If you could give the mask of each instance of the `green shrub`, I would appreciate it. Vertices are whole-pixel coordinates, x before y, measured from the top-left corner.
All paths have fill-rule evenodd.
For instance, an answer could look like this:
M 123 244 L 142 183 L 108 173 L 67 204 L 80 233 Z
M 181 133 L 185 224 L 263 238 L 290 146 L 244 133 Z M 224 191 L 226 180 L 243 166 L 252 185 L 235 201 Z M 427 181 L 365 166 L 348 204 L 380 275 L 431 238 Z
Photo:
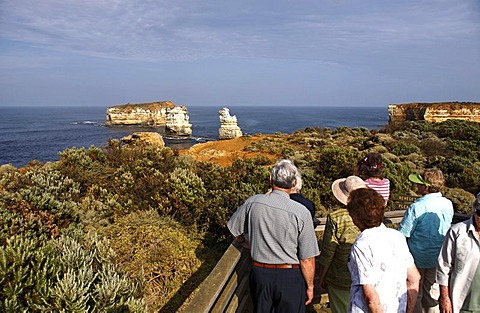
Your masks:
M 113 252 L 105 241 L 93 236 L 85 237 L 88 248 L 69 237 L 62 237 L 56 240 L 47 240 L 40 238 L 23 238 L 19 236 L 15 236 L 8 239 L 0 249 L 0 311 L 5 312 L 33 311 L 103 312 L 130 308 L 134 311 L 139 312 L 146 311 L 142 301 L 138 296 L 138 284 L 132 282 L 114 266 L 112 262 Z M 106 302 L 104 295 L 110 296 Z
M 200 248 L 201 238 L 191 234 L 182 226 L 170 218 L 160 217 L 156 211 L 134 212 L 117 220 L 112 224 L 98 231 L 110 238 L 111 246 L 116 252 L 116 262 L 133 278 L 145 276 L 145 300 L 151 311 L 157 311 L 164 306 L 191 276 L 198 270 L 202 262 L 196 255 L 196 250 Z
M 462 189 L 458 188 L 449 188 L 442 194 L 447 198 L 451 200 L 453 204 L 455 212 L 463 213 L 466 214 L 471 215 L 472 211 L 472 205 L 475 200 L 475 195 L 472 194 Z
M 398 156 L 403 156 L 414 153 L 421 153 L 421 149 L 417 146 L 413 144 L 409 144 L 404 142 L 397 142 L 399 143 L 395 144 L 391 150 L 391 154 L 392 153 Z

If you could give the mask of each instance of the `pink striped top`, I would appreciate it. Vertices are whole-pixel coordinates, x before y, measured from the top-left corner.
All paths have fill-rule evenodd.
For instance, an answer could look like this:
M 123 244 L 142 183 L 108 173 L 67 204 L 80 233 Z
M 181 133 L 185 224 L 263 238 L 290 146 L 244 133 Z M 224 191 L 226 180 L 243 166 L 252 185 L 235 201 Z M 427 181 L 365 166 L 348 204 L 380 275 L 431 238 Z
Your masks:
M 369 179 L 364 180 L 368 187 L 377 191 L 385 200 L 385 202 L 388 202 L 390 193 L 390 182 L 387 178 L 381 179 L 367 178 Z

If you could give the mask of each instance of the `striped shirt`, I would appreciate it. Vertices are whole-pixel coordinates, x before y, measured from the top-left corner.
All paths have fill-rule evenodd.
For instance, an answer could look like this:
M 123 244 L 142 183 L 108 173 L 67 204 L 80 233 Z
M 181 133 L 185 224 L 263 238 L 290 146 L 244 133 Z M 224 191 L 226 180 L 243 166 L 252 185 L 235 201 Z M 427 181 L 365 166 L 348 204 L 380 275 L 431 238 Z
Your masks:
M 375 190 L 376 191 L 385 199 L 385 202 L 388 202 L 390 194 L 390 182 L 387 178 L 379 179 L 369 178 L 363 181 L 368 185 L 368 187 Z
M 249 240 L 251 257 L 253 261 L 271 264 L 298 264 L 302 260 L 317 256 L 319 252 L 318 244 L 310 213 L 303 205 L 290 199 L 286 192 L 274 189 L 271 193 L 255 195 L 247 199 L 245 203 L 240 206 L 228 221 L 227 226 L 233 236 L 237 237 L 242 234 Z

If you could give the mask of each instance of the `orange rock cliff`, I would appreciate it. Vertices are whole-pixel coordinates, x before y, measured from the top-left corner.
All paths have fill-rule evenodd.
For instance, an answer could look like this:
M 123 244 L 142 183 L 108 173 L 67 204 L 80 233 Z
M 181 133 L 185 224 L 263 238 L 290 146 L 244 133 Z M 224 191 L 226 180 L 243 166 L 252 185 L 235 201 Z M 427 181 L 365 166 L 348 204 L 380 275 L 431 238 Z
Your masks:
M 443 102 L 441 103 L 417 103 L 395 104 L 391 104 L 388 106 L 389 118 L 389 122 L 424 120 L 430 122 L 441 122 L 450 119 L 456 119 L 480 122 L 480 103 L 470 102 Z

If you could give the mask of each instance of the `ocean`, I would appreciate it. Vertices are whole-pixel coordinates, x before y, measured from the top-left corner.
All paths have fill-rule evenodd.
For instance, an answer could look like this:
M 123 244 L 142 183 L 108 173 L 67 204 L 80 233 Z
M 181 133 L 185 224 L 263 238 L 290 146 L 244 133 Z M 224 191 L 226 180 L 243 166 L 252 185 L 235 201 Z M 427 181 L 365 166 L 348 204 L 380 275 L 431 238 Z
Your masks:
M 104 125 L 107 107 L 0 107 L 0 164 L 11 164 L 18 168 L 33 160 L 45 162 L 58 160 L 58 153 L 68 148 L 76 147 L 105 146 L 110 139 L 119 139 L 134 132 L 143 131 L 157 131 L 161 133 L 167 146 L 177 149 L 185 149 L 197 143 L 218 140 L 218 130 L 220 126 L 218 111 L 223 107 L 207 106 L 190 106 L 188 111 L 192 128 L 192 136 L 188 138 L 176 138 L 165 136 L 162 129 L 130 126 L 108 127 Z M 340 127 L 364 127 L 370 129 L 380 129 L 388 123 L 388 112 L 387 107 L 294 107 L 252 106 L 235 106 L 229 107 L 231 116 L 237 116 L 238 124 L 244 134 L 255 134 L 292 133 L 297 130 L 309 127 L 335 128 Z

